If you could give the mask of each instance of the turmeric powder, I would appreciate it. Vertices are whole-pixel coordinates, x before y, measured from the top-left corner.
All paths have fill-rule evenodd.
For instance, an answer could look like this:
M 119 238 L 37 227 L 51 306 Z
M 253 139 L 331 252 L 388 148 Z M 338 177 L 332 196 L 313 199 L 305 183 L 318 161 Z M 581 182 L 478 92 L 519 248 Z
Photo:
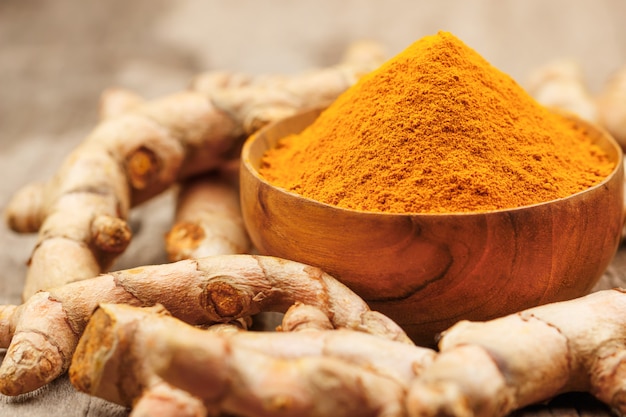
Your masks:
M 509 76 L 494 67 L 475 51 L 447 31 L 422 38 L 369 74 L 343 93 L 307 128 L 299 134 L 286 137 L 263 156 L 260 173 L 266 180 L 284 189 L 324 203 L 350 209 L 397 213 L 438 213 L 488 211 L 524 206 L 570 196 L 597 184 L 610 174 L 614 166 L 605 153 L 591 142 L 584 131 L 563 115 L 553 113 L 535 100 Z

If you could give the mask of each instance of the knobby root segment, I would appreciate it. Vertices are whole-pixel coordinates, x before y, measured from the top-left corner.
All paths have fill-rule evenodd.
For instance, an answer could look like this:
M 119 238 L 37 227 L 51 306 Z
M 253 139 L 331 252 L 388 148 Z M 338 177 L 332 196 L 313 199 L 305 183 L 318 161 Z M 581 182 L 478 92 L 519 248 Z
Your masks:
M 599 93 L 595 95 L 591 94 L 584 79 L 581 66 L 577 62 L 570 60 L 557 60 L 537 69 L 530 74 L 527 90 L 538 101 L 544 105 L 573 113 L 606 129 L 622 147 L 626 150 L 626 66 L 620 68 L 608 77 Z
M 586 120 L 597 123 L 599 119 L 598 109 L 596 103 L 585 82 L 581 66 L 574 60 L 556 60 L 533 71 L 529 78 L 528 91 L 536 100 L 546 106 L 563 110 L 576 114 Z
M 69 372 L 70 380 L 75 387 L 82 391 L 133 409 L 132 416 L 148 416 L 152 415 L 189 417 L 206 416 L 208 412 L 201 400 L 184 391 L 176 388 L 163 381 L 153 370 L 147 361 L 137 359 L 153 349 L 143 334 L 157 323 L 149 323 L 147 327 L 140 322 L 142 316 L 129 314 L 131 307 L 124 305 L 105 305 L 93 315 L 75 352 Z M 144 313 L 146 317 L 165 317 L 168 313 L 159 305 L 145 309 Z M 108 307 L 114 310 L 118 314 L 108 314 Z M 98 329 L 108 329 L 103 333 L 98 333 Z M 90 362 L 86 361 L 86 357 L 94 360 Z
M 7 309 L 7 313 L 0 316 L 0 327 L 5 342 L 12 338 L 0 369 L 0 393 L 15 395 L 31 391 L 44 385 L 66 371 L 77 342 L 94 310 L 102 303 L 127 304 L 133 306 L 150 306 L 161 304 L 175 317 L 194 325 L 229 322 L 241 318 L 246 318 L 265 311 L 284 312 L 296 302 L 315 306 L 326 315 L 333 326 L 369 333 L 408 344 L 413 344 L 400 327 L 384 315 L 370 310 L 366 303 L 344 285 L 318 268 L 274 257 L 246 255 L 221 255 L 160 265 L 152 265 L 114 272 L 76 282 L 35 294 L 19 307 Z M 42 345 L 33 338 L 43 338 L 48 346 L 41 348 L 46 361 L 30 360 L 24 356 L 26 345 Z
M 559 60 L 550 63 L 533 71 L 530 77 L 528 88 L 529 93 L 538 101 L 546 106 L 575 114 L 603 128 L 616 140 L 623 150 L 626 150 L 626 66 L 615 71 L 606 81 L 601 91 L 595 96 L 590 93 L 584 79 L 581 66 L 577 62 L 570 60 Z M 626 224 L 622 231 L 622 240 L 626 239 Z M 626 207 L 624 207 L 624 216 L 626 219 Z M 626 193 L 626 184 L 623 185 Z
M 134 404 L 145 404 L 145 398 L 153 397 L 153 387 L 157 385 L 163 393 L 166 387 L 180 394 L 170 397 L 168 409 L 193 409 L 192 404 L 203 404 L 213 413 L 230 413 L 243 416 L 286 415 L 300 416 L 321 415 L 403 415 L 402 397 L 410 381 L 434 359 L 435 351 L 352 330 L 336 329 L 320 309 L 299 303 L 294 310 L 290 309 L 284 317 L 297 313 L 300 322 L 310 321 L 304 316 L 324 316 L 330 328 L 293 332 L 208 331 L 194 327 L 170 316 L 164 310 L 144 309 L 122 305 L 102 304 L 93 316 L 81 338 L 70 368 L 71 381 L 81 391 L 134 408 L 133 417 L 139 408 Z M 150 415 L 158 410 L 145 407 L 141 412 Z M 181 396 L 181 392 L 188 393 L 188 397 Z
M 613 73 L 607 81 L 603 89 L 597 98 L 597 103 L 599 111 L 599 121 L 601 125 L 605 127 L 620 144 L 626 150 L 626 65 Z
M 127 91 L 107 90 L 101 109 L 102 120 L 76 149 L 66 157 L 56 174 L 47 182 L 24 186 L 8 204 L 5 213 L 6 223 L 17 232 L 39 232 L 39 238 L 31 255 L 23 295 L 25 301 L 36 292 L 94 276 L 109 269 L 130 241 L 131 233 L 126 222 L 130 208 L 151 198 L 183 179 L 216 169 L 228 161 L 238 157 L 237 152 L 244 137 L 267 123 L 307 108 L 326 106 L 364 74 L 379 66 L 384 60 L 379 44 L 357 43 L 347 53 L 344 62 L 335 66 L 292 76 L 251 77 L 222 72 L 205 74 L 198 77 L 191 89 L 147 102 Z
M 323 318 L 320 307 L 296 303 L 286 311 L 281 329 L 292 332 L 246 332 L 238 331 L 211 333 L 191 326 L 172 317 L 129 306 L 102 305 L 94 317 L 107 317 L 93 320 L 82 338 L 73 362 L 74 378 L 90 381 L 82 390 L 107 398 L 116 398 L 124 385 L 121 381 L 141 375 L 127 373 L 108 378 L 109 369 L 131 369 L 107 362 L 107 358 L 125 357 L 155 374 L 165 383 L 200 399 L 209 410 L 243 416 L 298 415 L 367 415 L 489 417 L 505 416 L 522 407 L 544 401 L 566 392 L 589 392 L 621 414 L 626 414 L 626 355 L 623 318 L 626 310 L 626 290 L 616 289 L 597 292 L 574 300 L 545 305 L 486 322 L 461 321 L 442 334 L 438 352 L 342 328 Z M 101 341 L 123 333 L 141 339 L 135 346 L 118 342 L 106 344 Z M 82 346 L 108 346 L 95 354 Z
M 216 255 L 249 253 L 252 246 L 243 221 L 240 207 L 238 187 L 231 181 L 215 173 L 210 173 L 182 182 L 178 192 L 175 221 L 165 238 L 165 245 L 169 260 L 173 262 L 185 259 L 193 259 Z
M 439 345 L 440 351 L 434 361 L 413 383 L 408 394 L 408 406 L 410 414 L 416 416 L 448 416 L 499 417 L 527 405 L 540 402 L 569 391 L 588 391 L 622 415 L 626 414 L 626 367 L 625 330 L 626 294 L 620 289 L 596 292 L 578 299 L 536 307 L 516 314 L 486 322 L 461 321 L 443 333 Z
M 317 308 L 313 306 L 304 304 L 297 301 L 295 304 L 291 306 L 283 316 L 282 323 L 277 329 L 279 331 L 289 332 L 311 330 L 330 330 L 334 328 L 327 315 Z
M 134 92 L 123 88 L 108 88 L 101 93 L 99 107 L 99 116 L 100 120 L 108 120 L 132 111 L 141 105 L 145 104 L 146 100 Z
M 18 305 L 2 305 L 0 308 L 0 348 L 7 348 L 11 341 L 14 331 L 13 327 L 14 323 L 14 318 L 17 317 L 16 312 Z

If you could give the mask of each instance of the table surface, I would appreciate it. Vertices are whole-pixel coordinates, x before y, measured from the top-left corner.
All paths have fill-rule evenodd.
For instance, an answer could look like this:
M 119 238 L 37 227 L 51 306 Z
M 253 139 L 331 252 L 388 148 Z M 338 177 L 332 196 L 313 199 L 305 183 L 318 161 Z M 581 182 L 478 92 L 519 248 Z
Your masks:
M 391 56 L 421 37 L 442 29 L 451 31 L 501 69 L 513 76 L 523 85 L 531 71 L 557 58 L 571 58 L 581 63 L 591 90 L 599 89 L 610 73 L 626 62 L 626 27 L 621 19 L 626 15 L 626 4 L 623 0 L 477 1 L 448 0 L 437 2 L 407 0 L 286 2 L 220 1 L 113 0 L 106 2 L 3 0 L 0 5 L 0 179 L 0 210 L 20 187 L 31 181 L 50 178 L 63 159 L 96 124 L 99 93 L 111 86 L 127 87 L 150 99 L 186 88 L 193 75 L 205 70 L 222 69 L 252 73 L 291 73 L 334 64 L 350 41 L 374 38 L 386 46 Z M 64 377 L 36 392 L 15 398 L 0 396 L 0 416 L 127 416 L 128 410 L 75 391 Z M 155 244 L 171 225 L 173 193 L 165 193 L 133 211 L 131 220 L 138 231 L 129 249 L 115 265 L 115 269 L 165 262 L 163 247 Z M 0 223 L 0 303 L 19 303 L 26 268 L 25 264 L 37 236 L 14 234 Z M 529 408 L 516 414 L 527 416 L 609 416 L 608 409 L 584 394 L 562 396 L 548 404 Z M 626 249 L 621 249 L 596 289 L 626 285 Z

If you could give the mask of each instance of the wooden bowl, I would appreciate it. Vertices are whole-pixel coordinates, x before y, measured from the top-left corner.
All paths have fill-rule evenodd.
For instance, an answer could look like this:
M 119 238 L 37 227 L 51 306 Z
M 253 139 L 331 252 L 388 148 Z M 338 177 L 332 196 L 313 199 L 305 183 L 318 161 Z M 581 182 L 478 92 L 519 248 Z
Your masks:
M 241 200 L 243 217 L 252 241 L 260 253 L 285 258 L 320 267 L 341 281 L 362 297 L 371 307 L 393 318 L 419 344 L 432 345 L 438 333 L 461 319 L 485 320 L 545 303 L 574 298 L 588 293 L 604 272 L 619 246 L 623 221 L 623 180 L 622 151 L 615 141 L 604 131 L 575 118 L 591 132 L 594 140 L 616 164 L 616 168 L 602 183 L 570 197 L 525 207 L 487 212 L 443 214 L 396 214 L 365 212 L 340 208 L 312 200 L 276 187 L 260 177 L 257 170 L 263 154 L 284 136 L 301 131 L 320 114 L 317 110 L 302 113 L 267 126 L 246 141 L 242 151 L 241 178 Z

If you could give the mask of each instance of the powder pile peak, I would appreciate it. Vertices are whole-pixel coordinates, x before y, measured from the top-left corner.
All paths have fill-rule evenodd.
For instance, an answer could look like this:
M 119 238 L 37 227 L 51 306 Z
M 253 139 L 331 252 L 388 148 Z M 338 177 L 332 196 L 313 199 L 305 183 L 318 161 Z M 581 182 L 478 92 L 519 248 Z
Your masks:
M 524 206 L 569 196 L 599 183 L 610 174 L 614 166 L 606 154 L 590 142 L 584 129 L 564 116 L 553 113 L 538 103 L 509 76 L 493 66 L 475 51 L 449 32 L 441 32 L 419 40 L 363 78 L 340 96 L 304 132 L 284 138 L 264 156 L 260 172 L 268 181 L 287 190 L 321 202 L 345 208 L 369 211 L 400 213 L 437 213 L 487 211 Z

